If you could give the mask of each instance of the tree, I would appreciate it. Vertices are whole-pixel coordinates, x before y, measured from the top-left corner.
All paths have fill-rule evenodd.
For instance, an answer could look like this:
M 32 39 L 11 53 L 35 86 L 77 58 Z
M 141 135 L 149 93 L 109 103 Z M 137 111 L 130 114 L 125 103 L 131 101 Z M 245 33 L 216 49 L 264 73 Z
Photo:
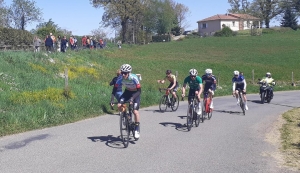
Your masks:
M 100 27 L 97 29 L 95 29 L 91 31 L 91 35 L 95 36 L 97 38 L 102 38 L 102 39 L 107 37 L 107 33 Z
M 146 0 L 114 0 L 116 1 L 108 0 L 90 0 L 90 3 L 94 6 L 92 7 L 98 8 L 103 7 L 105 11 L 102 17 L 102 21 L 104 26 L 121 26 L 122 43 L 126 41 L 126 37 L 125 36 L 127 32 L 128 23 L 131 21 L 134 21 L 137 16 L 143 12 L 143 5 Z
M 8 13 L 8 9 L 5 5 L 4 0 L 0 0 L 0 26 L 5 27 L 9 27 Z
M 40 21 L 42 20 L 41 15 L 42 17 L 42 13 L 40 8 L 36 7 L 35 2 L 36 1 L 24 0 L 13 0 L 8 12 L 10 20 L 12 21 L 12 25 L 17 29 L 25 30 L 25 27 L 29 24 L 33 22 Z
M 185 28 L 189 26 L 189 25 L 186 20 L 187 16 L 187 15 L 191 14 L 189 12 L 189 8 L 186 6 L 182 4 L 178 3 L 177 2 L 174 8 L 178 23 L 179 28 Z
M 297 19 L 296 14 L 292 12 L 292 8 L 289 6 L 287 7 L 286 7 L 283 18 L 281 22 L 281 26 L 284 27 L 289 27 L 293 29 L 293 30 L 297 30 Z
M 250 5 L 251 3 L 247 1 L 249 0 L 228 0 L 229 5 L 230 3 L 231 9 L 228 9 L 228 12 L 232 13 L 236 13 L 249 14 L 250 10 Z
M 282 9 L 280 5 L 281 4 L 281 0 L 254 0 L 251 4 L 251 14 L 255 16 L 262 19 L 267 29 L 268 27 L 269 29 L 269 24 L 271 19 L 272 19 L 276 16 L 282 13 Z

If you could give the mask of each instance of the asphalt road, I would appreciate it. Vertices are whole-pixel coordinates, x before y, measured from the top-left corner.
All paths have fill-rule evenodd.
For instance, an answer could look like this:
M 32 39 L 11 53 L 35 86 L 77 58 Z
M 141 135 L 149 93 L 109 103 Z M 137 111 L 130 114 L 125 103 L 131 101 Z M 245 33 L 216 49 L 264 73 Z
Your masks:
M 248 96 L 248 105 L 249 109 L 244 117 L 233 96 L 217 97 L 213 100 L 215 108 L 212 119 L 206 121 L 188 132 L 185 126 L 187 102 L 180 102 L 180 108 L 175 112 L 160 113 L 157 106 L 150 107 L 141 109 L 141 136 L 139 141 L 131 141 L 128 148 L 124 148 L 119 138 L 119 115 L 107 115 L 70 124 L 8 136 L 0 138 L 0 173 L 59 173 L 126 172 L 161 172 L 165 173 L 184 172 L 208 172 L 214 173 L 219 172 L 242 173 L 272 173 L 293 172 L 281 166 L 271 154 L 278 151 L 278 147 L 266 141 L 266 134 L 273 130 L 273 125 L 282 113 L 299 106 L 300 91 L 292 91 L 288 92 L 275 92 L 274 98 L 270 104 L 260 104 L 258 94 Z

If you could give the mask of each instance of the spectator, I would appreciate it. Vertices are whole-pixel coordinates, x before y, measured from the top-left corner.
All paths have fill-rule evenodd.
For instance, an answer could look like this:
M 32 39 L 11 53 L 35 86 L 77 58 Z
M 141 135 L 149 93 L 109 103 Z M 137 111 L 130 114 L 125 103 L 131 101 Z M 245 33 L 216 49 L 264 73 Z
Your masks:
M 53 46 L 53 41 L 49 35 L 47 35 L 46 38 L 45 42 L 46 50 L 47 51 L 50 53 L 51 53 Z
M 61 52 L 61 38 L 60 34 L 57 38 L 57 43 L 56 41 L 57 47 L 57 52 Z
M 85 36 L 83 36 L 81 41 L 82 43 L 82 47 L 85 48 L 87 43 L 87 37 Z
M 61 52 L 66 52 L 67 44 L 68 42 L 65 35 L 62 40 L 61 38 Z
M 41 41 L 36 35 L 33 41 L 34 48 L 34 52 L 39 52 L 40 50 Z
M 104 44 L 102 38 L 101 40 L 100 38 L 99 43 L 101 50 L 104 46 L 103 47 Z
M 89 36 L 87 36 L 86 42 L 86 46 L 89 50 L 90 46 L 90 40 Z
M 92 44 L 94 44 L 93 39 L 93 37 L 90 37 L 90 49 L 93 49 L 94 45 Z
M 72 50 L 74 50 L 74 41 L 73 36 L 70 36 L 69 41 L 71 49 Z
M 74 49 L 78 48 L 77 47 L 77 39 L 74 35 L 73 37 L 74 41 Z
M 51 33 L 50 32 L 50 36 L 53 42 L 53 46 L 52 47 L 54 52 L 56 41 L 56 40 L 55 36 Z

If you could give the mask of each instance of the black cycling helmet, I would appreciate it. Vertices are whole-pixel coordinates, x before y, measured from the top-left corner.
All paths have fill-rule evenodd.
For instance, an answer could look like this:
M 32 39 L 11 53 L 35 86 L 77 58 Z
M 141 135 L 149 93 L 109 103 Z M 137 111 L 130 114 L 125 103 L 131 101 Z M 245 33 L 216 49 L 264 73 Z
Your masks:
M 166 70 L 166 74 L 168 74 L 172 73 L 171 70 Z

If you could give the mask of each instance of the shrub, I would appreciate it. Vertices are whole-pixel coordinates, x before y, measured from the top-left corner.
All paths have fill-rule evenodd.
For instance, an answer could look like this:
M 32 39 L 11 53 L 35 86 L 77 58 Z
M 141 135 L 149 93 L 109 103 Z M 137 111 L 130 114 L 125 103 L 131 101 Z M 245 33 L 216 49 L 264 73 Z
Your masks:
M 230 28 L 225 26 L 226 27 L 223 27 L 221 31 L 219 31 L 215 32 L 214 36 L 219 37 L 227 37 L 236 36 L 236 32 L 235 34 Z

